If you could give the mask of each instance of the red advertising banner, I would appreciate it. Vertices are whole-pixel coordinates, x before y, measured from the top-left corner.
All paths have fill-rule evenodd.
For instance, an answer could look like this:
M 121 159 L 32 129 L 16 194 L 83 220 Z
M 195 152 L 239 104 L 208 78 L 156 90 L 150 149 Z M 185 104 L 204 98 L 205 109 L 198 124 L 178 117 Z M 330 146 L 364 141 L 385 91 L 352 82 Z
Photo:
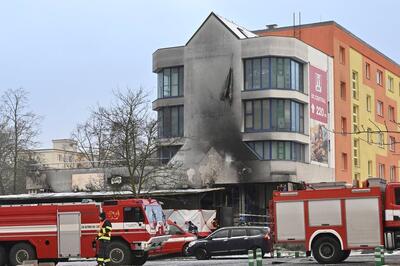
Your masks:
M 326 124 L 328 122 L 327 118 L 328 110 L 328 102 L 327 95 L 328 97 L 327 88 L 327 72 L 310 65 L 309 68 L 310 96 L 310 118 Z

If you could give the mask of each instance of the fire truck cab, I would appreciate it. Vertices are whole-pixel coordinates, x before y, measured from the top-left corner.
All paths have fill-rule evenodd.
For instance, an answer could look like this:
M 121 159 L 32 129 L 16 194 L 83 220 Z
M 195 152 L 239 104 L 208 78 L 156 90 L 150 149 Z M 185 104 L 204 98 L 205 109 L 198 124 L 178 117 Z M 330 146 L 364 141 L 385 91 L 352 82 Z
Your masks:
M 125 200 L 112 200 L 101 203 L 90 202 L 84 203 L 56 203 L 9 205 L 1 205 L 0 210 L 0 265 L 20 265 L 26 260 L 64 261 L 70 258 L 94 258 L 96 254 L 96 243 L 95 239 L 98 231 L 100 211 L 104 211 L 112 224 L 112 236 L 108 251 L 111 259 L 111 265 L 142 265 L 146 262 L 149 251 L 158 247 L 170 237 L 166 233 L 166 222 L 160 205 L 156 200 L 148 199 L 129 199 Z
M 375 180 L 370 180 L 365 188 L 342 187 L 308 188 L 304 190 L 292 191 L 275 191 L 270 206 L 272 212 L 275 244 L 294 245 L 301 246 L 320 263 L 337 263 L 346 259 L 354 249 L 372 249 L 383 244 L 388 249 L 400 248 L 400 183 L 386 183 Z

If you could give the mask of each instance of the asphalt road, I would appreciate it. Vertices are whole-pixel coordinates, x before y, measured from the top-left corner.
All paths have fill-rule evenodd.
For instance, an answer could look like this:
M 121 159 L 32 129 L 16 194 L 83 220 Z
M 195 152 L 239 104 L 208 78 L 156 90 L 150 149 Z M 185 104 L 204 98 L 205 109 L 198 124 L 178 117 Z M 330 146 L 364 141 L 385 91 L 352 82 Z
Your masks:
M 248 261 L 245 256 L 228 257 L 218 257 L 203 261 L 199 261 L 191 257 L 184 258 L 176 257 L 169 257 L 149 259 L 144 266 L 170 266 L 175 265 L 179 266 L 190 265 L 201 266 L 222 265 L 248 266 Z M 294 264 L 301 265 L 319 265 L 316 261 L 311 258 L 263 258 L 263 265 L 270 265 L 274 264 L 285 265 L 290 265 Z M 371 265 L 371 266 L 375 265 L 373 254 L 363 255 L 358 254 L 356 255 L 352 255 L 344 262 L 340 264 L 333 264 L 336 265 L 349 265 L 354 266 Z M 75 262 L 58 263 L 57 266 L 96 266 L 96 261 L 77 261 Z M 385 261 L 386 265 L 400 265 L 400 254 L 396 254 L 392 255 L 385 255 Z

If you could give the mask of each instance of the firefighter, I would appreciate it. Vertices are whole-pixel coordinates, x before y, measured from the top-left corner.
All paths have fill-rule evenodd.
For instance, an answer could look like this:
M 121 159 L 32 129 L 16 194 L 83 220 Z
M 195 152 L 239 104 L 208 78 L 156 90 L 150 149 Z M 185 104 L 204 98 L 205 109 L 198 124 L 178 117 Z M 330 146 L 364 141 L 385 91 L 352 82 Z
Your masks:
M 106 214 L 102 211 L 99 216 L 100 220 L 99 231 L 97 237 L 98 242 L 99 240 L 99 247 L 97 257 L 97 265 L 100 266 L 107 265 L 110 260 L 109 255 L 107 251 L 111 238 L 112 225 L 110 221 L 106 218 Z

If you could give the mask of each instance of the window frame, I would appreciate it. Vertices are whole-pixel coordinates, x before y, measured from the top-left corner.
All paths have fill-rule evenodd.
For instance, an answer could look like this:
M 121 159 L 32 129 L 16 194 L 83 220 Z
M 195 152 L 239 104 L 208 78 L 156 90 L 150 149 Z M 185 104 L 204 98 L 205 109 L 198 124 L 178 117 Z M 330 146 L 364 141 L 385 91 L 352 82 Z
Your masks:
M 178 66 L 173 66 L 167 67 L 160 69 L 161 70 L 157 72 L 157 84 L 158 88 L 157 89 L 158 93 L 157 98 L 159 99 L 170 98 L 183 97 L 184 95 L 184 66 L 182 65 L 176 65 Z M 177 95 L 172 95 L 173 86 L 172 81 L 172 75 L 173 71 L 176 71 L 177 75 Z M 167 87 L 168 87 L 169 95 L 166 93 L 165 86 L 166 88 L 165 79 L 165 72 L 169 72 L 169 79 Z M 160 80 L 161 76 L 163 78 Z
M 285 90 L 290 90 L 297 91 L 304 94 L 304 64 L 290 57 L 264 56 L 262 57 L 257 57 L 243 58 L 243 67 L 244 71 L 243 86 L 243 91 L 270 90 L 268 89 Z M 278 65 L 282 67 L 282 78 L 283 86 L 278 86 L 279 69 Z M 259 68 L 256 72 L 254 68 L 254 62 L 259 62 Z M 257 80 L 257 84 L 261 85 L 254 87 L 254 80 Z M 263 85 L 264 81 L 267 81 L 268 85 Z M 255 77 L 255 74 L 259 74 L 259 77 Z M 267 67 L 264 70 L 265 62 Z
M 158 138 L 175 138 L 175 137 L 179 138 L 184 136 L 184 105 L 176 105 L 174 106 L 168 106 L 162 107 L 157 110 L 158 130 Z M 174 109 L 177 114 L 176 121 L 177 128 L 173 130 L 172 125 L 173 127 L 173 122 L 172 113 Z M 174 131 L 177 134 L 173 134 Z

